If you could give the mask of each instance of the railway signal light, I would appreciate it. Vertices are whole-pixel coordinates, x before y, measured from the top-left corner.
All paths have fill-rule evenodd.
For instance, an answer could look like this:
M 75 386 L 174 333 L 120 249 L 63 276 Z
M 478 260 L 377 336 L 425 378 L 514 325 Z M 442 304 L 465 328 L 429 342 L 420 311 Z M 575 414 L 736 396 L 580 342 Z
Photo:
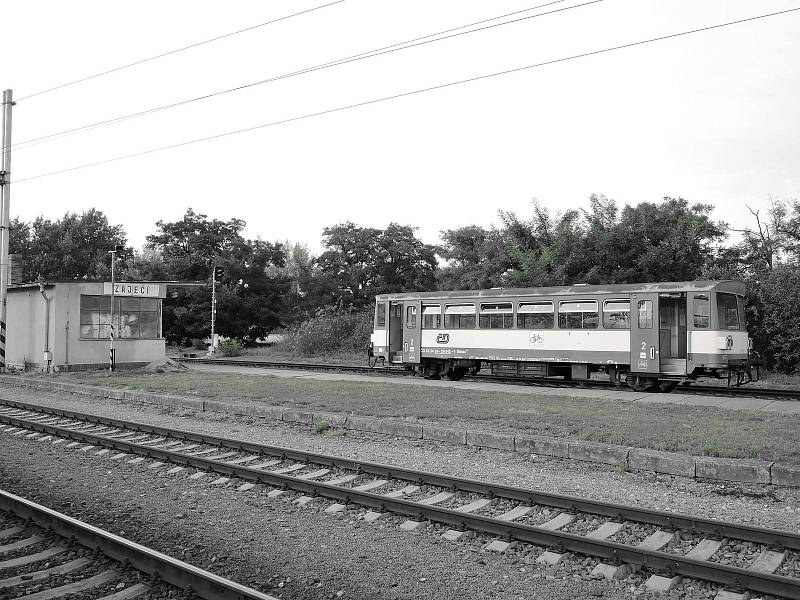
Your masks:
M 224 268 L 222 267 L 215 267 L 214 270 L 214 279 L 221 279 L 224 275 Z

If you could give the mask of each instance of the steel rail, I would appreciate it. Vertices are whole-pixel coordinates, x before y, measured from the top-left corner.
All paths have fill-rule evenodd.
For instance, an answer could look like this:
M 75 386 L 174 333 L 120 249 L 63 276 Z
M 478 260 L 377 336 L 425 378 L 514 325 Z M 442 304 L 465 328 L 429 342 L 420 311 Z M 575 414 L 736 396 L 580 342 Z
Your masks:
M 276 600 L 275 598 L 161 553 L 13 494 L 0 489 L 0 509 L 13 513 L 22 519 L 30 521 L 65 538 L 73 539 L 83 546 L 96 550 L 121 563 L 129 564 L 134 568 L 182 589 L 191 589 L 202 598 L 210 600 Z
M 685 576 L 694 577 L 727 585 L 739 586 L 754 591 L 800 600 L 800 580 L 721 564 L 687 558 L 683 556 L 639 548 L 605 540 L 599 540 L 565 532 L 501 520 L 497 518 L 459 511 L 358 490 L 223 462 L 217 460 L 188 455 L 89 433 L 78 432 L 25 419 L 0 415 L 2 422 L 12 421 L 27 429 L 100 445 L 152 458 L 291 490 L 396 513 L 539 545 L 598 557 L 618 563 L 627 563 Z M 799 538 L 790 533 L 773 532 L 773 543 L 785 536 Z M 533 499 L 537 494 L 519 489 Z
M 243 452 L 263 454 L 278 458 L 343 469 L 360 473 L 392 478 L 418 484 L 542 505 L 570 511 L 596 514 L 619 520 L 628 520 L 708 535 L 783 547 L 800 551 L 800 534 L 765 528 L 735 524 L 717 520 L 605 502 L 458 477 L 372 462 L 355 461 L 347 458 L 229 438 L 88 414 L 15 401 L 0 399 L 2 405 L 139 432 L 227 448 Z M 61 432 L 55 435 L 77 439 L 105 440 L 104 446 L 122 442 L 54 426 L 46 426 Z M 31 420 L 0 414 L 0 422 L 24 422 L 28 428 L 44 425 Z M 237 475 L 233 470 L 224 473 Z M 84 437 L 78 439 L 75 433 Z
M 310 370 L 377 375 L 386 377 L 397 376 L 413 376 L 413 372 L 403 369 L 391 367 L 375 368 L 351 365 L 333 365 L 321 363 L 290 363 L 271 361 L 228 359 L 188 358 L 172 358 L 179 362 L 231 366 L 241 366 L 257 368 L 280 368 L 296 370 Z M 623 385 L 608 381 L 590 380 L 573 381 L 539 377 L 496 376 L 476 374 L 477 375 L 466 375 L 465 379 L 495 383 L 563 388 L 581 387 L 586 388 L 615 389 L 628 393 L 633 391 Z M 717 395 L 724 394 L 734 397 L 766 398 L 792 400 L 800 400 L 800 390 L 776 388 L 732 387 L 701 385 L 691 387 L 679 385 L 676 389 L 682 393 L 694 395 Z

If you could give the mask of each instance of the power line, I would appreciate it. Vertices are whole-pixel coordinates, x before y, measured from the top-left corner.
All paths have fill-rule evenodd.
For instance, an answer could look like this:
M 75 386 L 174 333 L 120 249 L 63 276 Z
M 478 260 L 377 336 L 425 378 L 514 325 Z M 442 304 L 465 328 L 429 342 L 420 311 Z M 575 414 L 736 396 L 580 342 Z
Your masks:
M 46 89 L 22 97 L 16 100 L 17 102 L 74 85 L 112 73 L 161 58 L 217 41 L 282 21 L 340 3 L 346 0 L 335 0 L 326 4 L 302 11 L 294 13 L 275 19 L 221 35 L 162 53 L 126 64 Z
M 218 139 L 252 131 L 367 106 L 379 103 L 501 76 L 536 68 L 607 53 L 690 35 L 799 11 L 799 7 L 694 29 L 637 41 L 550 60 L 437 85 L 347 105 L 236 130 L 120 156 L 15 180 L 18 183 L 124 160 L 162 151 Z
M 60 138 L 169 109 L 238 91 L 308 73 L 419 46 L 494 28 L 602 2 L 603 0 L 590 0 L 584 3 L 524 17 L 457 33 L 452 32 L 497 20 L 564 2 L 567 0 L 555 0 L 543 4 L 423 36 L 320 64 L 249 83 L 160 106 L 38 137 L 12 144 L 12 147 L 22 146 L 27 147 L 55 138 Z

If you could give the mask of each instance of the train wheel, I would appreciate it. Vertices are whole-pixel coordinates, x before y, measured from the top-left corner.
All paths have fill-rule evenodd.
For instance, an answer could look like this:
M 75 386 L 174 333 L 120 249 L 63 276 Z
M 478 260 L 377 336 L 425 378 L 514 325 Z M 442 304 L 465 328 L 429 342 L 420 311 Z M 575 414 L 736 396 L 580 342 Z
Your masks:
M 626 379 L 626 384 L 632 389 L 639 392 L 652 391 L 658 387 L 658 379 L 656 378 L 633 376 L 629 375 Z
M 661 381 L 659 385 L 660 392 L 668 393 L 672 392 L 678 384 L 678 382 L 672 381 Z
M 447 371 L 447 376 L 450 381 L 457 381 L 461 380 L 465 376 L 467 372 L 467 368 L 463 367 L 454 367 Z

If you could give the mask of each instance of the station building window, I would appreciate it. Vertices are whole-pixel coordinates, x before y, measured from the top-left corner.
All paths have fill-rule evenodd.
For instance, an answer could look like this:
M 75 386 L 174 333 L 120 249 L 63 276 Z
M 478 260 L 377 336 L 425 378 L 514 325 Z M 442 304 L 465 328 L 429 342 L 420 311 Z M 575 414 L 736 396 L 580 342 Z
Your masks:
M 606 329 L 630 329 L 630 300 L 605 300 L 603 304 L 603 327 Z
M 520 302 L 518 306 L 517 313 L 517 327 L 523 329 L 552 329 L 554 326 L 554 306 L 553 302 L 540 302 L 524 303 Z
M 480 305 L 479 328 L 495 328 L 499 329 L 508 328 L 513 328 L 513 305 L 510 302 L 506 303 L 483 303 Z
M 582 301 L 559 302 L 559 328 L 564 329 L 597 329 L 599 322 L 598 302 L 585 300 Z
M 475 309 L 475 304 L 460 304 L 456 305 L 445 305 L 445 327 L 452 329 L 474 329 L 476 324 Z
M 696 295 L 693 300 L 693 320 L 694 328 L 699 329 L 709 328 L 710 324 L 710 304 L 708 296 L 702 295 Z
M 441 328 L 441 309 L 440 305 L 422 305 L 422 329 L 437 329 Z
M 737 297 L 733 294 L 725 293 L 717 293 L 716 297 L 719 326 L 720 329 L 731 330 L 740 330 L 740 325 Z
M 117 339 L 157 339 L 161 337 L 160 325 L 161 321 L 160 314 L 161 304 L 159 298 L 115 297 L 114 302 L 114 325 Z M 111 331 L 111 296 L 102 296 L 80 295 L 80 339 L 109 339 Z

